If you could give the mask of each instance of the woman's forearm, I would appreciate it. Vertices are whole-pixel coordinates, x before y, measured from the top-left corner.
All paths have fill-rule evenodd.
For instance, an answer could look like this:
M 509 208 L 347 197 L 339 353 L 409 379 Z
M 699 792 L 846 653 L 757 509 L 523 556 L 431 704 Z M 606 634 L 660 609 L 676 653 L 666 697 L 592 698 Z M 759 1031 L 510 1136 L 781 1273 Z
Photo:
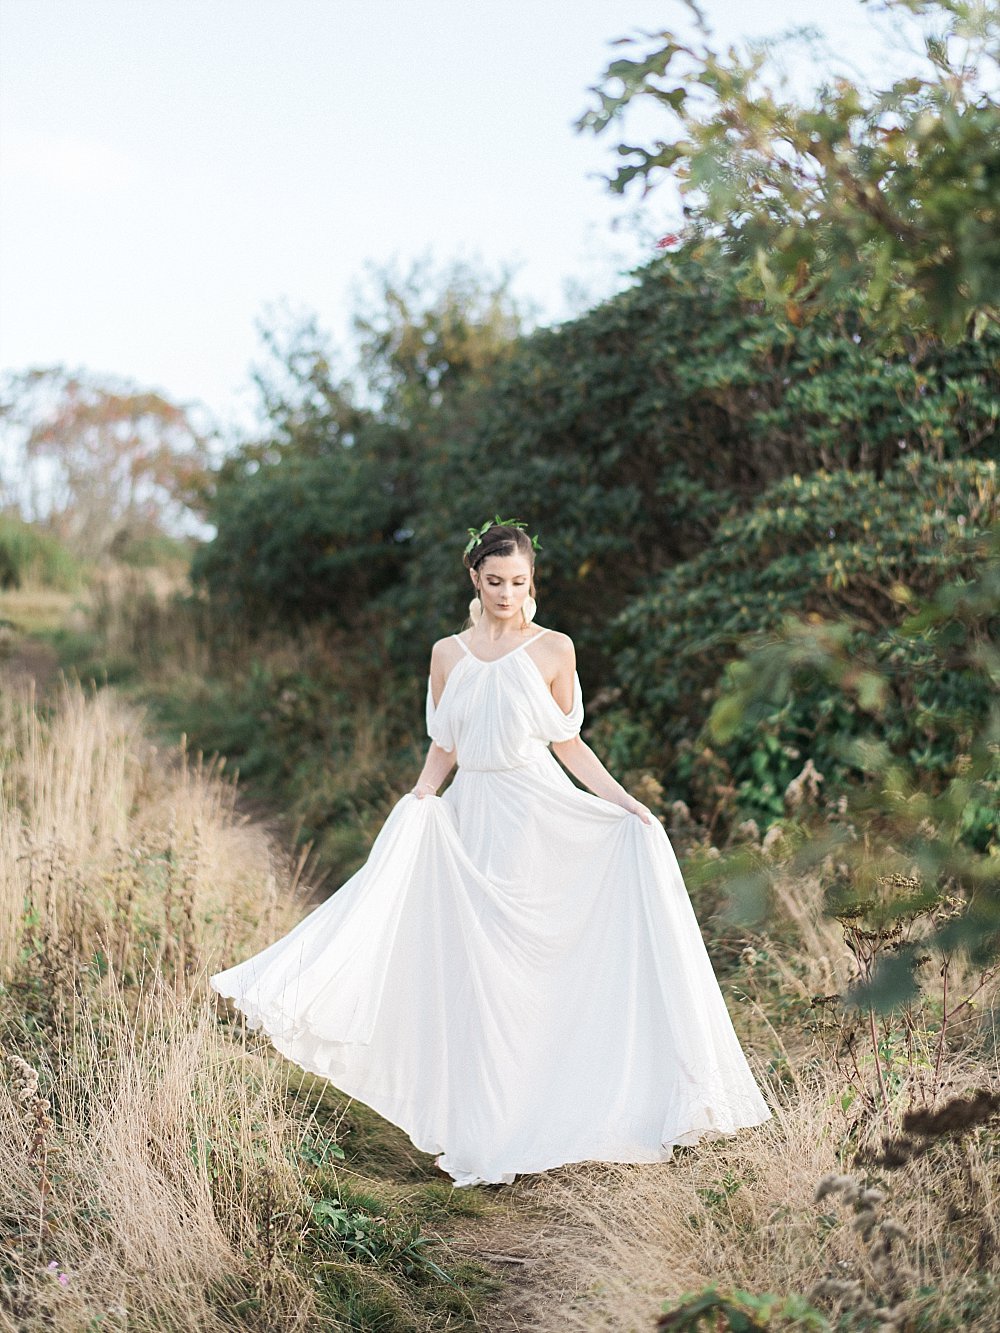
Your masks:
M 432 742 L 428 750 L 423 767 L 413 789 L 414 793 L 420 796 L 435 793 L 457 762 L 455 751 L 448 751 L 439 746 L 436 742 Z
M 577 735 L 571 741 L 553 743 L 552 749 L 556 756 L 572 775 L 594 794 L 620 805 L 634 803 L 628 792 L 611 774 L 588 744 Z

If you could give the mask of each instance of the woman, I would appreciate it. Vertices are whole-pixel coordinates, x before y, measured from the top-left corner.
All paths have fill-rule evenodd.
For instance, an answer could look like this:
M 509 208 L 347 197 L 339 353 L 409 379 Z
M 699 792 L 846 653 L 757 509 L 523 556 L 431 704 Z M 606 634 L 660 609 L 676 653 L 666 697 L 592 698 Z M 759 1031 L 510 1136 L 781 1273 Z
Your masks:
M 515 1175 L 582 1160 L 649 1162 L 668 1160 L 675 1145 L 761 1123 L 770 1116 L 737 1041 L 667 835 L 658 821 L 615 780 L 580 736 L 584 705 L 570 637 L 533 624 L 535 545 L 519 523 L 498 518 L 472 534 L 464 559 L 476 594 L 470 605 L 471 627 L 432 646 L 426 710 L 430 746 L 417 784 L 391 810 L 362 869 L 283 938 L 259 954 L 210 979 L 282 1053 L 400 1125 L 459 1186 L 513 1181 Z M 442 797 L 435 794 L 457 763 L 458 772 Z M 564 768 L 590 790 L 579 790 Z

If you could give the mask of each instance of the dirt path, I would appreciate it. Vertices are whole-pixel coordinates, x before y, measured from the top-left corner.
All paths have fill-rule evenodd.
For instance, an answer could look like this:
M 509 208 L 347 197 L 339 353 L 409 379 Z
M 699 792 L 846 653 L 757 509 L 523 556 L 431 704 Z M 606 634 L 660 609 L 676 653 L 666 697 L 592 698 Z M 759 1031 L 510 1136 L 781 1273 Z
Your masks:
M 513 1183 L 491 1191 L 499 1208 L 488 1217 L 452 1220 L 450 1251 L 485 1265 L 503 1284 L 482 1313 L 482 1327 L 489 1333 L 563 1333 L 567 1303 L 585 1301 L 585 1293 L 577 1289 L 568 1268 L 560 1257 L 571 1253 L 578 1247 L 594 1246 L 598 1241 L 586 1228 L 570 1223 L 555 1202 L 547 1173 L 518 1177 Z M 570 1167 L 552 1172 L 553 1177 L 578 1168 Z
M 59 673 L 59 659 L 51 645 L 20 632 L 8 622 L 0 625 L 0 687 L 7 689 L 22 689 L 34 683 L 36 696 L 40 698 L 51 689 Z

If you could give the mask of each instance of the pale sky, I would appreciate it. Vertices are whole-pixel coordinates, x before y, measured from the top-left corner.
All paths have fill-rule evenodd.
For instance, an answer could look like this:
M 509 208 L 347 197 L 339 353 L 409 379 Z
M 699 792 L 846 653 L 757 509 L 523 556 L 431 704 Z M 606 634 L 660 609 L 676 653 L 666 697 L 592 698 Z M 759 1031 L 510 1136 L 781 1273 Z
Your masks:
M 490 274 L 514 266 L 514 291 L 552 322 L 622 286 L 626 270 L 652 253 L 652 239 L 678 223 L 671 189 L 619 199 L 596 176 L 612 169 L 614 132 L 598 137 L 572 129 L 621 36 L 669 27 L 692 33 L 680 0 L 103 0 L 0 0 L 0 372 L 53 364 L 131 379 L 181 402 L 201 402 L 222 425 L 248 420 L 255 400 L 247 370 L 264 357 L 254 322 L 280 308 L 313 313 L 339 344 L 347 339 L 352 293 L 368 262 L 473 259 Z M 719 45 L 813 24 L 835 45 L 842 67 L 883 80 L 892 64 L 870 9 L 854 0 L 706 0 L 702 6 Z M 652 108 L 628 126 L 649 141 L 658 123 Z M 809 87 L 822 72 L 805 64 L 791 74 Z

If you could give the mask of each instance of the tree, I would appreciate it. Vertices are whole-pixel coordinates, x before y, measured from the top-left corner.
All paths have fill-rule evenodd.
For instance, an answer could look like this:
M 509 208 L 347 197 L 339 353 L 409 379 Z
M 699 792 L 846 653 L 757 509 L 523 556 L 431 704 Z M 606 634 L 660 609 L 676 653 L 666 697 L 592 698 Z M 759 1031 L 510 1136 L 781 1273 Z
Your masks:
M 675 119 L 672 138 L 648 148 L 620 145 L 628 162 L 611 183 L 618 190 L 639 179 L 648 190 L 662 171 L 673 172 L 687 201 L 691 254 L 710 237 L 746 266 L 746 288 L 777 306 L 796 327 L 830 311 L 846 288 L 860 291 L 883 349 L 900 350 L 909 331 L 957 343 L 970 331 L 983 342 L 1000 321 L 1000 109 L 995 90 L 1000 64 L 1000 8 L 983 0 L 883 0 L 880 9 L 943 19 L 943 28 L 925 39 L 927 71 L 869 92 L 840 77 L 821 87 L 809 107 L 779 98 L 764 84 L 765 54 L 760 48 L 746 58 L 682 44 L 672 33 L 644 34 L 654 49 L 608 66 L 598 106 L 578 123 L 601 131 L 636 97 L 653 97 Z M 787 615 L 778 630 L 746 636 L 742 653 L 731 660 L 707 727 L 717 745 L 789 718 L 808 693 L 812 715 L 865 717 L 866 734 L 837 720 L 834 732 L 841 760 L 862 775 L 847 791 L 840 826 L 804 840 L 798 865 L 842 864 L 834 899 L 860 919 L 872 901 L 872 864 L 914 889 L 876 903 L 884 924 L 929 907 L 947 907 L 948 919 L 929 942 L 941 950 L 962 946 L 980 964 L 1000 950 L 1000 878 L 997 874 L 998 737 L 996 611 L 1000 572 L 1000 533 L 992 480 L 989 524 L 958 557 L 972 562 L 928 590 L 909 617 L 864 651 L 857 615 Z M 908 945 L 878 968 L 860 1002 L 892 1006 L 912 993 L 919 952 Z M 893 595 L 908 603 L 913 575 L 934 561 L 936 546 L 923 537 L 902 568 Z M 894 700 L 908 702 L 921 735 L 896 748 L 891 725 Z M 730 887 L 759 907 L 762 874 L 737 870 Z M 845 588 L 851 573 L 843 559 L 835 562 L 831 587 Z M 843 522 L 843 506 L 831 514 L 831 537 Z M 963 510 L 974 499 L 967 482 L 958 498 Z M 702 34 L 707 32 L 699 8 L 687 0 Z M 767 762 L 766 744 L 759 743 L 751 758 Z M 765 542 L 773 540 L 773 519 L 762 529 Z M 946 688 L 924 690 L 928 678 Z
M 770 86 L 767 45 L 721 55 L 707 44 L 684 43 L 673 31 L 646 34 L 619 42 L 636 54 L 613 60 L 595 90 L 599 102 L 576 125 L 601 133 L 619 121 L 626 106 L 640 98 L 654 100 L 665 112 L 668 133 L 650 147 L 620 143 L 618 151 L 626 160 L 609 184 L 618 193 L 639 181 L 647 192 L 667 172 L 682 192 L 691 240 L 713 234 L 749 266 L 747 294 L 762 294 L 800 324 L 817 304 L 839 290 L 862 288 L 886 335 L 924 327 L 952 340 L 1000 319 L 1000 106 L 996 92 L 1000 70 L 1000 9 L 994 0 L 879 0 L 879 11 L 937 18 L 937 30 L 923 37 L 927 68 L 880 89 L 865 89 L 840 75 L 821 85 L 808 105 L 782 96 Z M 698 5 L 685 0 L 703 39 L 710 36 Z
M 209 439 L 193 425 L 188 409 L 171 402 L 164 395 L 129 384 L 55 366 L 31 369 L 8 377 L 0 401 L 0 413 L 15 474 L 5 485 L 5 502 L 29 520 L 44 523 L 78 555 L 88 559 L 101 557 L 130 537 L 179 533 L 192 518 L 208 463 Z
M 258 625 L 274 619 L 298 623 L 335 616 L 343 624 L 369 623 L 386 598 L 396 613 L 411 562 L 418 519 L 443 501 L 428 485 L 432 459 L 441 455 L 445 438 L 467 435 L 473 404 L 515 342 L 522 318 L 508 292 L 505 275 L 492 282 L 471 267 L 456 263 L 436 275 L 423 260 L 402 276 L 389 269 L 370 271 L 371 289 L 359 295 L 354 321 L 360 361 L 355 376 L 337 374 L 338 358 L 312 315 L 297 321 L 288 331 L 260 328 L 272 361 L 254 375 L 262 398 L 262 425 L 258 436 L 231 453 L 212 479 L 210 515 L 219 532 L 197 555 L 193 569 L 219 602 Z M 427 588 L 415 590 L 422 617 L 427 615 Z
M 509 271 L 491 279 L 469 264 L 456 261 L 435 273 L 428 258 L 415 261 L 404 274 L 390 266 L 369 268 L 367 290 L 359 290 L 353 326 L 359 341 L 362 373 L 387 418 L 407 423 L 415 409 L 440 407 L 449 392 L 459 386 L 487 379 L 500 361 L 509 354 L 526 327 L 527 317 L 511 294 Z

